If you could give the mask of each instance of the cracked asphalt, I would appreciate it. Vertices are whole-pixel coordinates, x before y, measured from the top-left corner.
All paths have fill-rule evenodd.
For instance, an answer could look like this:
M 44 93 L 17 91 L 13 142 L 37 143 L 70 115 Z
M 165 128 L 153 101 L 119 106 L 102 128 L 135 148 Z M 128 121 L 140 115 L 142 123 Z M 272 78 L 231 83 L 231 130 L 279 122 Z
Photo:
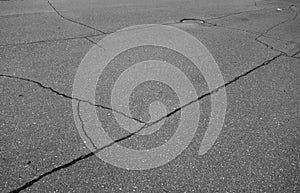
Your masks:
M 1 105 L 0 126 L 0 192 L 155 192 L 159 193 L 168 192 L 300 192 L 300 132 L 299 128 L 300 20 L 300 2 L 296 0 L 185 0 L 163 0 L 157 1 L 135 0 L 95 0 L 81 1 L 51 0 L 9 0 L 0 2 L 0 101 Z M 94 103 L 85 99 L 72 97 L 73 81 L 78 67 L 85 54 L 103 38 L 119 29 L 129 26 L 150 23 L 169 25 L 182 29 L 191 34 L 202 42 L 212 54 L 218 64 L 226 83 L 213 90 L 209 90 L 204 79 L 200 77 L 195 80 L 199 85 L 199 96 L 186 105 L 175 106 L 174 110 L 152 122 L 124 113 L 105 104 Z M 169 163 L 158 168 L 142 171 L 125 170 L 111 165 L 99 159 L 94 154 L 117 143 L 122 143 L 135 137 L 137 133 L 174 115 L 179 111 L 196 103 L 201 105 L 201 120 L 194 139 L 185 151 Z M 91 105 L 104 112 L 113 112 L 145 125 L 139 130 L 128 135 L 121 135 L 111 143 L 92 152 L 86 146 L 79 134 L 74 121 L 72 107 L 73 100 L 80 105 Z M 227 95 L 227 112 L 222 130 L 215 144 L 206 154 L 199 156 L 197 151 L 207 127 L 210 113 L 210 96 L 225 88 Z M 158 58 L 167 57 L 177 61 L 173 53 L 165 53 L 157 48 L 140 48 L 136 53 L 157 53 Z M 131 57 L 140 59 L 138 54 L 129 52 Z

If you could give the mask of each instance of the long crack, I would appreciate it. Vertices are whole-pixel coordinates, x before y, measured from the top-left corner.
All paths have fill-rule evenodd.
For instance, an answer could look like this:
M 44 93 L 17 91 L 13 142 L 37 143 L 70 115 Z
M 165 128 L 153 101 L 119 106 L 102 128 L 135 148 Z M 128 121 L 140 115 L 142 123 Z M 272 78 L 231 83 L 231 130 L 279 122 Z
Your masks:
M 84 130 L 84 124 L 79 112 L 80 103 L 87 103 L 94 106 L 103 108 L 120 114 L 128 118 L 144 124 L 139 130 L 112 142 L 100 148 L 94 148 L 97 150 L 81 156 L 67 163 L 53 169 L 26 183 L 22 186 L 10 192 L 19 192 L 26 189 L 45 177 L 63 169 L 65 169 L 75 164 L 80 161 L 84 160 L 113 145 L 120 142 L 130 138 L 138 133 L 143 130 L 173 115 L 179 111 L 201 100 L 206 97 L 210 96 L 216 93 L 220 90 L 228 86 L 255 71 L 263 67 L 269 65 L 273 61 L 282 56 L 286 56 L 300 59 L 296 56 L 300 51 L 297 52 L 291 56 L 287 56 L 289 55 L 257 39 L 261 37 L 266 37 L 266 34 L 275 28 L 285 23 L 296 19 L 299 12 L 297 12 L 293 18 L 285 20 L 269 28 L 264 32 L 258 35 L 255 39 L 258 43 L 262 44 L 273 50 L 280 52 L 280 54 L 266 61 L 260 65 L 244 73 L 223 85 L 203 95 L 176 109 L 164 116 L 152 122 L 146 123 L 135 118 L 129 116 L 123 113 L 108 107 L 102 105 L 94 104 L 89 101 L 71 97 L 65 94 L 61 93 L 50 87 L 46 86 L 41 83 L 37 81 L 10 75 L 0 74 L 0 77 L 4 77 L 17 79 L 30 82 L 36 84 L 42 88 L 49 90 L 54 93 L 58 95 L 69 99 L 78 101 L 78 105 L 77 109 L 79 118 Z M 58 15 L 64 19 L 69 21 L 86 27 L 97 31 L 104 35 L 110 34 L 103 31 L 74 20 L 67 18 L 57 11 L 57 10 L 48 0 L 48 3 Z M 202 20 L 204 23 L 210 20 L 218 19 L 226 17 L 237 14 L 243 13 L 244 12 L 235 13 L 219 17 L 206 20 Z M 98 45 L 98 44 L 92 41 L 87 37 L 82 37 L 95 44 Z M 255 33 L 250 31 L 246 30 L 246 32 L 251 33 Z M 224 26 L 213 25 L 213 26 L 224 27 Z M 44 40 L 38 42 L 50 41 L 48 40 Z M 182 18 L 181 22 L 185 20 Z M 96 147 L 95 144 L 92 146 Z M 23 44 L 28 44 L 27 42 Z
M 130 138 L 145 129 L 156 124 L 165 119 L 173 115 L 179 111 L 203 99 L 216 93 L 221 89 L 225 88 L 237 81 L 247 76 L 257 70 L 268 65 L 275 60 L 282 56 L 284 56 L 284 54 L 280 53 L 280 54 L 266 61 L 254 68 L 236 77 L 230 81 L 203 95 L 176 109 L 164 116 L 163 116 L 155 121 L 147 123 L 146 123 L 139 129 L 138 130 L 112 142 L 102 147 L 98 148 L 94 151 L 84 155 L 82 155 L 69 162 L 59 166 L 37 177 L 26 183 L 22 186 L 16 189 L 11 191 L 11 193 L 17 193 L 30 187 L 42 179 L 54 173 L 72 166 L 77 163 L 95 155 L 101 151 L 105 149 L 110 147 L 115 144 Z
M 127 118 L 132 119 L 140 123 L 146 124 L 146 123 L 140 120 L 125 114 L 125 113 L 121 112 L 105 106 L 101 105 L 94 104 L 89 101 L 71 97 L 57 91 L 50 87 L 46 86 L 43 85 L 43 84 L 36 81 L 18 77 L 13 77 L 20 79 L 29 81 L 37 84 L 42 88 L 50 90 L 56 94 L 64 97 L 69 99 L 73 99 L 78 101 L 78 106 L 77 110 L 78 112 L 78 116 L 81 122 L 82 126 L 82 128 L 86 136 L 92 144 L 95 149 L 97 149 L 96 145 L 93 142 L 87 134 L 85 130 L 84 129 L 84 124 L 82 119 L 81 118 L 79 109 L 80 103 L 81 102 L 85 102 L 91 105 L 112 111 L 120 114 L 126 117 Z M 295 58 L 299 59 L 300 58 L 296 57 L 297 53 L 292 56 L 290 56 L 286 53 L 279 50 L 271 46 L 266 43 L 259 40 L 260 39 L 258 38 L 263 36 L 273 29 L 287 22 L 294 21 L 297 17 L 299 12 L 297 12 L 292 19 L 287 19 L 267 29 L 267 30 L 256 37 L 255 40 L 256 41 L 273 50 L 277 51 L 286 56 Z M 153 123 L 159 122 L 168 117 L 188 106 L 196 102 L 202 98 L 199 98 L 186 104 L 181 107 L 176 109 L 167 115 L 156 121 Z M 202 23 L 207 23 L 211 24 L 213 23 L 210 23 L 205 20 L 194 18 L 184 18 L 180 20 L 180 23 L 188 20 L 195 21 L 199 21 Z M 100 46 L 95 42 L 87 37 L 83 37 L 87 40 L 101 48 L 104 49 L 104 48 Z M 11 78 L 14 76 L 8 75 L 0 75 L 1 76 L 9 77 Z M 217 24 L 212 24 L 214 25 L 212 26 L 217 26 Z M 52 4 L 48 2 L 50 5 Z M 204 97 L 207 95 L 203 95 Z
M 61 41 L 73 40 L 80 39 L 84 39 L 93 37 L 97 37 L 102 35 L 104 34 L 93 34 L 95 35 L 90 35 L 78 36 L 62 38 L 50 39 L 46 39 L 35 41 L 25 42 L 21 42 L 5 44 L 1 44 L 0 47 L 13 46 L 19 46 L 26 45 L 37 44 L 50 42 Z
M 79 25 L 92 29 L 103 34 L 107 34 L 108 33 L 101 30 L 88 25 L 78 21 L 68 18 L 61 14 L 48 0 L 48 3 L 51 7 L 59 16 L 65 20 L 66 20 Z

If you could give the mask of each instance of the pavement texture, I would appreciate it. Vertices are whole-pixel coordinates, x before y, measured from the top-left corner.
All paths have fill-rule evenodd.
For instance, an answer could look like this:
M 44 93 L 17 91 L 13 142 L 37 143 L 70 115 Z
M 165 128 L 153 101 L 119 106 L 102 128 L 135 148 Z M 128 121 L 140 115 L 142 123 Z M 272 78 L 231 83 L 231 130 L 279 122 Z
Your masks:
M 97 0 L 80 1 L 53 0 L 48 2 L 43 0 L 0 0 L 0 7 L 0 157 L 0 191 L 4 193 L 9 192 L 151 192 L 159 193 L 220 192 L 300 192 L 300 130 L 299 126 L 300 50 L 300 2 L 296 0 L 277 1 L 273 0 L 186 0 L 160 0 L 155 1 L 137 0 Z M 221 88 L 226 88 L 227 100 L 227 110 L 223 128 L 214 145 L 206 154 L 199 156 L 197 151 L 208 125 L 211 108 L 210 96 L 216 91 L 210 91 L 203 77 L 196 77 L 193 81 L 197 86 L 198 102 L 201 108 L 201 117 L 196 134 L 189 146 L 176 158 L 163 166 L 148 170 L 125 170 L 107 163 L 95 156 L 95 152 L 91 152 L 79 134 L 74 121 L 72 102 L 78 102 L 78 106 L 93 105 L 82 99 L 72 97 L 73 83 L 77 69 L 86 53 L 103 38 L 119 29 L 133 25 L 150 23 L 168 25 L 176 27 L 190 33 L 204 44 L 214 57 L 222 73 L 225 83 Z M 175 114 L 172 110 L 181 107 L 175 95 L 167 95 L 174 91 L 166 85 L 146 82 L 138 87 L 132 97 L 136 99 L 129 102 L 137 108 L 132 110 L 133 117 L 126 117 L 137 121 L 148 121 L 155 116 L 148 107 L 150 103 L 156 100 L 163 102 L 174 101 L 167 105 L 168 113 Z M 121 131 L 110 131 L 115 138 L 115 142 L 130 148 L 140 149 L 155 145 L 161 145 L 163 140 L 168 140 L 173 131 L 169 130 L 148 140 L 136 138 Z M 142 47 L 127 52 L 128 61 L 141 61 L 153 57 L 157 59 L 169 58 L 170 63 L 189 63 L 183 58 L 179 58 L 175 53 L 156 47 Z M 98 115 L 115 111 L 105 102 L 97 106 Z M 96 92 L 106 98 L 108 86 L 102 84 L 103 89 Z M 121 56 L 113 62 L 122 64 L 128 62 Z M 106 124 L 113 128 L 113 121 Z M 153 95 L 151 91 L 162 95 Z

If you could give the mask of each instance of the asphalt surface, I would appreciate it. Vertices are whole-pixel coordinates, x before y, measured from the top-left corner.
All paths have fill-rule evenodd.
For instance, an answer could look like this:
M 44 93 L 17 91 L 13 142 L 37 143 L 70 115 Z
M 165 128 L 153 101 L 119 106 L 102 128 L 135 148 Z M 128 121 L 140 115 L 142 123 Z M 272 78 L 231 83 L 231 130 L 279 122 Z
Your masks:
M 131 0 L 75 1 L 9 0 L 0 2 L 0 113 L 0 192 L 179 192 L 300 192 L 300 173 L 299 86 L 300 62 L 300 2 L 296 0 L 285 1 L 265 0 L 212 0 L 190 0 L 186 1 L 176 0 L 147 1 Z M 198 101 L 201 111 L 199 125 L 194 138 L 188 147 L 175 159 L 160 167 L 147 170 L 136 171 L 119 168 L 101 160 L 90 151 L 75 124 L 71 102 L 78 102 L 81 106 L 90 105 L 83 99 L 77 99 L 72 96 L 73 83 L 77 69 L 87 52 L 95 45 L 98 41 L 117 30 L 134 25 L 150 23 L 162 24 L 176 27 L 190 33 L 204 44 L 216 60 L 224 79 L 225 84 L 219 86 L 226 89 L 227 99 L 227 111 L 223 127 L 213 147 L 204 155 L 198 155 L 198 149 L 209 122 L 213 91 L 209 90 L 203 76 L 194 76 L 192 71 L 184 66 L 190 62 L 173 52 L 155 47 L 143 47 L 129 51 L 112 62 L 122 65 L 152 58 L 170 60 L 170 63 L 182 65 L 182 69 L 186 69 L 197 88 Z M 167 112 L 176 115 L 171 111 L 183 105 L 167 85 L 161 85 L 156 82 L 145 82 L 131 94 L 132 118 L 126 117 L 128 121 L 134 118 L 144 121 L 155 120 L 165 114 L 165 109 L 149 105 L 154 101 L 166 102 Z M 144 130 L 144 134 L 157 134 L 146 139 L 139 136 L 128 136 L 128 132 L 120 130 L 107 130 L 117 142 L 128 148 L 141 149 L 162 145 L 174 132 L 170 126 L 166 130 L 160 132 L 157 128 L 149 131 Z M 109 97 L 109 85 L 99 83 L 97 93 L 104 99 Z M 110 106 L 109 102 L 105 101 L 97 107 L 97 114 L 112 113 L 115 109 L 103 109 Z M 115 78 L 122 69 L 115 68 L 104 80 Z M 115 128 L 114 122 L 108 115 L 103 121 L 111 128 Z M 107 149 L 116 144 L 108 145 Z M 168 121 L 176 124 L 175 120 Z

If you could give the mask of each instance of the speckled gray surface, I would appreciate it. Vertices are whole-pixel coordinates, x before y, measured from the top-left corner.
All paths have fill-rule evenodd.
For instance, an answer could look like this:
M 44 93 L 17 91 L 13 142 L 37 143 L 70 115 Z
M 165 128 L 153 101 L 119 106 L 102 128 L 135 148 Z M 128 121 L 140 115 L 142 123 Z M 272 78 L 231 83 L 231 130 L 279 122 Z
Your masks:
M 167 164 L 157 168 L 143 171 L 130 171 L 113 166 L 94 156 L 66 165 L 78 157 L 89 153 L 75 126 L 72 108 L 72 85 L 77 68 L 84 56 L 93 45 L 85 36 L 96 43 L 104 37 L 100 32 L 66 20 L 57 15 L 46 1 L 0 1 L 1 6 L 0 61 L 0 192 L 10 192 L 37 178 L 41 175 L 45 176 L 26 188 L 22 192 L 176 192 L 300 192 L 300 182 L 299 167 L 300 162 L 299 97 L 299 76 L 300 72 L 299 57 L 299 16 L 296 18 L 300 5 L 297 1 L 257 1 L 255 6 L 252 1 L 227 0 L 224 4 L 203 0 L 194 4 L 190 1 L 180 10 L 181 1 L 146 2 L 129 0 L 120 4 L 119 0 L 103 1 L 100 6 L 95 0 L 86 5 L 79 2 L 50 1 L 65 16 L 105 31 L 109 31 L 140 23 L 168 23 L 186 31 L 198 38 L 211 52 L 219 66 L 226 83 L 256 67 L 260 67 L 226 86 L 227 100 L 227 112 L 223 128 L 216 142 L 206 155 L 199 156 L 197 152 L 209 120 L 210 108 L 210 98 L 203 98 L 200 103 L 201 111 L 201 121 L 193 141 L 181 155 Z M 153 55 L 158 58 L 167 57 L 175 63 L 181 60 L 178 55 L 159 49 L 146 47 L 128 52 L 132 59 L 138 61 Z M 221 18 L 208 19 L 204 24 L 198 21 L 183 23 L 175 22 L 185 17 L 202 18 L 212 18 L 217 16 Z M 207 93 L 207 85 L 199 76 L 194 82 L 199 82 L 199 94 Z M 137 99 L 151 90 L 159 88 L 150 86 L 138 90 Z M 46 173 L 63 165 L 67 166 L 49 174 Z M 242 13 L 224 16 L 238 11 Z M 265 66 L 258 66 L 269 60 Z M 271 61 L 278 54 L 282 55 Z
M 91 43 L 84 39 L 77 39 L 75 40 L 63 40 L 25 45 L 9 46 L 1 46 L 1 72 L 5 74 L 9 74 L 26 78 L 37 80 L 46 85 L 50 86 L 56 90 L 60 91 L 63 93 L 70 95 L 72 94 L 72 83 L 78 66 L 81 60 L 92 45 Z

